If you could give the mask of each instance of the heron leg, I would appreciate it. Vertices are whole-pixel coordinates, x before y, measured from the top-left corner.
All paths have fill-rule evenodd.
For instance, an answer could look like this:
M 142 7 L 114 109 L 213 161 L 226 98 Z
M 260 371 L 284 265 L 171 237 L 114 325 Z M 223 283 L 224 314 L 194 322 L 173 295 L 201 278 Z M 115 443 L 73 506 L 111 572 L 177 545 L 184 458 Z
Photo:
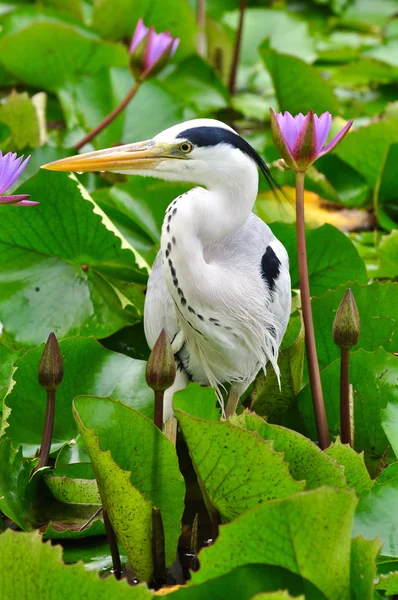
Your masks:
M 166 422 L 169 418 L 174 416 L 173 411 L 173 404 L 172 404 L 174 393 L 186 387 L 188 381 L 188 377 L 185 371 L 181 371 L 177 369 L 176 377 L 174 383 L 170 388 L 166 390 L 164 394 L 163 417 L 163 421 Z
M 232 385 L 228 396 L 226 408 L 225 413 L 227 419 L 231 416 L 236 412 L 236 408 L 238 404 L 240 397 L 244 392 L 248 386 L 248 384 L 236 384 Z

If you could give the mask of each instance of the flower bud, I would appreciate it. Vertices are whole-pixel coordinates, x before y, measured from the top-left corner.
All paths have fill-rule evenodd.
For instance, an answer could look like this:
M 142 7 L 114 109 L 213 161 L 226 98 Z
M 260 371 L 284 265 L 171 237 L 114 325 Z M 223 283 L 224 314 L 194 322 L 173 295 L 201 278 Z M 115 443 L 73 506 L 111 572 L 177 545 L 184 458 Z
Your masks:
M 333 325 L 333 339 L 336 345 L 341 349 L 349 349 L 356 345 L 358 342 L 360 334 L 360 319 L 356 303 L 353 295 L 350 289 L 347 290 L 340 304 L 335 317 Z
M 38 372 L 38 380 L 40 385 L 46 390 L 53 391 L 61 384 L 64 374 L 63 359 L 57 339 L 53 331 L 49 336 L 44 349 L 40 362 Z
M 164 391 L 170 387 L 171 387 L 174 382 L 176 374 L 176 369 L 174 355 L 170 341 L 165 329 L 162 329 L 149 357 L 146 370 L 146 379 L 148 386 L 156 392 Z
M 130 59 L 129 63 L 130 69 L 136 79 L 140 80 L 152 78 L 162 70 L 168 61 L 175 52 L 179 43 L 179 38 L 173 38 L 169 32 L 156 33 L 153 27 L 147 28 L 144 24 L 141 18 L 137 24 L 131 43 L 129 51 L 130 55 Z

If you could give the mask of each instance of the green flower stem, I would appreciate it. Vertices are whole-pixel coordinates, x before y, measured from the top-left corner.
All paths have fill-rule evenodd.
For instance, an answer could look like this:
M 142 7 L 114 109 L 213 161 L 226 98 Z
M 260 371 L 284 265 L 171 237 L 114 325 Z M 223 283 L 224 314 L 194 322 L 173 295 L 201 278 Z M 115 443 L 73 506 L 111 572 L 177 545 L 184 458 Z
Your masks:
M 113 570 L 114 575 L 117 580 L 121 580 L 121 564 L 119 551 L 117 543 L 117 539 L 115 533 L 108 516 L 107 511 L 103 507 L 103 516 L 104 524 L 111 553 L 112 558 Z
M 330 444 L 330 440 L 322 390 L 316 347 L 313 323 L 309 282 L 307 259 L 305 231 L 304 208 L 304 186 L 305 172 L 296 172 L 296 220 L 298 263 L 300 286 L 302 308 L 305 331 L 305 339 L 309 373 L 314 411 L 319 443 L 321 449 L 326 449 Z
M 340 428 L 341 442 L 352 446 L 350 407 L 349 373 L 350 349 L 341 348 L 340 375 Z
M 164 391 L 155 391 L 155 398 L 154 419 L 154 423 L 157 428 L 162 432 L 163 426 L 163 413 L 164 395 Z
M 47 403 L 44 427 L 41 446 L 39 455 L 40 457 L 39 463 L 37 468 L 47 466 L 50 452 L 53 431 L 55 410 L 55 406 L 56 390 L 47 390 Z
M 240 53 L 242 37 L 244 17 L 247 1 L 248 0 L 240 0 L 240 12 L 238 29 L 236 37 L 231 69 L 228 88 L 231 96 L 235 93 L 237 71 Z
M 117 107 L 104 119 L 84 137 L 80 141 L 73 146 L 77 150 L 81 149 L 83 146 L 89 142 L 108 126 L 124 109 L 129 103 L 136 94 L 142 82 L 142 79 L 136 81 L 130 90 L 125 97 Z

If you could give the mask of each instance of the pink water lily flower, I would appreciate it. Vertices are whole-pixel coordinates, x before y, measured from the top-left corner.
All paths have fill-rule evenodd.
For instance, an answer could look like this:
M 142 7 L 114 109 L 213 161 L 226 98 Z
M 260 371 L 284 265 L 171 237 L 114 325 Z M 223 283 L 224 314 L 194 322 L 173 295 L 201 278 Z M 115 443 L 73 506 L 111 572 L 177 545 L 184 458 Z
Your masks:
M 9 152 L 3 156 L 1 149 L 0 152 L 0 204 L 12 204 L 22 206 L 30 206 L 40 204 L 37 202 L 27 200 L 30 196 L 26 194 L 14 195 L 3 195 L 16 181 L 26 166 L 31 156 L 28 156 L 23 162 L 23 156 L 17 158 L 17 154 Z
M 149 73 L 151 77 L 160 71 L 164 66 L 170 57 L 174 55 L 179 44 L 179 38 L 173 38 L 168 31 L 157 34 L 152 25 L 149 29 L 144 25 L 143 20 L 139 18 L 131 43 L 129 51 L 131 56 L 130 59 L 130 65 L 136 77 L 143 77 L 148 78 Z
M 271 129 L 275 145 L 289 168 L 296 171 L 305 171 L 315 160 L 334 149 L 347 133 L 354 121 L 350 120 L 338 134 L 326 145 L 325 144 L 328 137 L 332 121 L 332 116 L 328 111 L 318 116 L 311 111 L 305 116 L 301 113 L 294 117 L 289 112 L 281 113 L 276 113 L 271 107 Z

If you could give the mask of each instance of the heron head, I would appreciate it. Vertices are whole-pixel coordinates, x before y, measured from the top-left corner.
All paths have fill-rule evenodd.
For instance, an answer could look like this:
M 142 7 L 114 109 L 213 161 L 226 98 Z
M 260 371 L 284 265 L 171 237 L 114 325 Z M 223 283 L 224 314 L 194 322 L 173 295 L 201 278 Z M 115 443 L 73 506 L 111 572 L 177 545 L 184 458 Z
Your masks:
M 230 181 L 235 179 L 239 174 L 257 177 L 257 165 L 269 179 L 269 171 L 263 160 L 251 146 L 231 128 L 222 122 L 211 119 L 195 119 L 171 127 L 158 134 L 152 139 L 65 158 L 43 165 L 44 169 L 73 172 L 102 172 L 106 171 L 155 177 L 167 180 L 192 182 L 207 186 L 215 180 L 224 179 Z

